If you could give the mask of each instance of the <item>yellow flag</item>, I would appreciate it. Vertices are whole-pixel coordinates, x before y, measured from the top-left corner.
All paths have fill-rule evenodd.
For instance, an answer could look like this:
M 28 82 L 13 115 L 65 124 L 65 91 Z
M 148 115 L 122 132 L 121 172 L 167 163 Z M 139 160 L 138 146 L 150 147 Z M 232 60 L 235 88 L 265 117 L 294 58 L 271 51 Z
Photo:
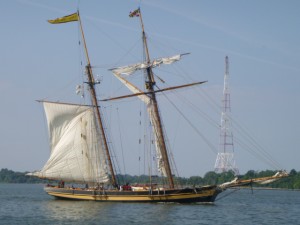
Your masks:
M 78 21 L 78 13 L 74 13 L 74 14 L 69 15 L 59 18 L 52 20 L 48 20 L 49 23 L 53 24 L 68 23 L 66 22 Z

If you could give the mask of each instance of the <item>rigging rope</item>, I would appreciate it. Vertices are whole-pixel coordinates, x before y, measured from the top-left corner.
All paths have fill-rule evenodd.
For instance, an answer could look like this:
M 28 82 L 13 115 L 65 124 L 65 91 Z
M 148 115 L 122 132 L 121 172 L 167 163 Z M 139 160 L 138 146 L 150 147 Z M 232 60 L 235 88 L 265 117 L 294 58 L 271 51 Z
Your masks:
M 249 142 L 252 147 L 249 147 L 249 145 L 243 143 L 240 139 L 235 136 L 235 140 L 242 146 L 246 146 L 245 150 L 253 154 L 260 160 L 266 163 L 273 168 L 280 169 L 284 168 L 272 157 L 273 156 L 264 149 L 245 129 L 235 120 L 231 117 L 229 117 L 232 122 L 232 128 L 237 131 L 237 134 L 241 135 L 245 140 Z M 179 99 L 180 98 L 196 112 L 200 115 L 209 123 L 214 127 L 219 129 L 220 125 L 209 115 L 205 113 L 199 108 L 194 104 L 187 99 L 180 95 L 178 92 L 174 91 L 177 95 Z M 199 87 L 199 89 L 195 87 L 195 93 L 199 95 L 211 108 L 216 114 L 220 114 L 220 106 L 214 100 L 204 89 Z M 188 74 L 183 72 L 183 73 L 189 80 L 193 80 Z M 174 67 L 181 69 L 178 65 L 174 65 Z
M 215 202 L 220 200 L 230 195 L 235 193 L 236 192 L 242 190 L 239 188 L 237 189 L 236 189 L 228 193 L 223 195 L 224 196 L 218 197 L 216 200 L 215 198 Z
M 122 139 L 121 124 L 120 126 L 121 122 L 119 114 L 119 111 L 117 107 L 116 111 L 117 109 L 117 116 L 118 120 L 117 118 L 118 123 L 119 127 L 118 125 L 119 131 L 120 144 L 122 155 L 123 163 L 124 171 L 124 175 L 127 174 L 126 171 L 126 169 L 124 157 L 124 152 Z
M 201 133 L 193 123 L 189 120 L 175 104 L 163 93 L 164 96 L 176 110 L 188 123 L 194 130 L 204 141 L 209 147 L 211 151 L 215 153 L 216 155 L 218 152 L 218 151 L 212 143 Z

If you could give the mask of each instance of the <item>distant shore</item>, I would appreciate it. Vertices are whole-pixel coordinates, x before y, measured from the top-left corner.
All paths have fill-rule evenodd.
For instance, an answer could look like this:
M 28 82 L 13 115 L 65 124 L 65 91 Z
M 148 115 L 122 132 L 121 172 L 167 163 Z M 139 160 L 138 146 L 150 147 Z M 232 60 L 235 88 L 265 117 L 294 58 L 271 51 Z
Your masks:
M 212 185 L 216 185 L 231 181 L 235 178 L 235 174 L 231 172 L 217 173 L 213 171 L 208 171 L 203 177 L 199 176 L 183 177 L 175 177 L 177 184 L 181 184 L 181 186 L 195 186 Z M 262 185 L 253 185 L 253 189 L 270 190 L 289 190 L 300 191 L 300 173 L 293 169 L 289 172 L 289 177 L 268 184 Z M 25 175 L 29 172 L 17 172 L 7 169 L 0 169 L 0 183 L 53 183 L 56 181 L 44 180 L 37 177 L 29 176 Z M 117 177 L 119 184 L 123 184 L 128 183 L 132 184 L 143 183 L 149 183 L 149 176 L 145 175 L 130 175 L 126 174 L 124 175 L 118 174 Z M 264 171 L 259 171 L 250 170 L 246 174 L 238 176 L 241 179 L 252 179 L 256 178 L 261 177 L 273 176 L 277 171 L 268 170 Z M 155 182 L 159 183 L 160 176 L 155 178 L 157 179 Z M 245 188 L 252 188 L 250 187 L 242 187 Z

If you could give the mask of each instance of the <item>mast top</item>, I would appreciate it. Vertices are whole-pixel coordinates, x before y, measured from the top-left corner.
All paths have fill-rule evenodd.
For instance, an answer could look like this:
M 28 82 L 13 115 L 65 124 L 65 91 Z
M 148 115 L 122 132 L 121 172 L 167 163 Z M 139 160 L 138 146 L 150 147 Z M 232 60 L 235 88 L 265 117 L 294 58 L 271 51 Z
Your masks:
M 87 62 L 86 69 L 86 73 L 88 81 L 90 94 L 91 96 L 92 105 L 95 106 L 95 115 L 98 122 L 99 129 L 100 131 L 100 135 L 102 138 L 102 146 L 105 152 L 107 159 L 108 166 L 111 174 L 111 182 L 113 186 L 117 186 L 117 182 L 113 167 L 109 149 L 107 141 L 107 136 L 105 132 L 99 105 L 98 102 L 96 92 L 94 85 L 96 84 L 94 78 L 92 69 L 88 52 L 85 38 L 82 24 L 81 19 L 79 14 L 79 10 L 77 10 L 77 12 L 63 17 L 48 21 L 49 23 L 56 24 L 71 22 L 75 21 L 79 21 L 80 29 L 84 46 L 85 53 Z

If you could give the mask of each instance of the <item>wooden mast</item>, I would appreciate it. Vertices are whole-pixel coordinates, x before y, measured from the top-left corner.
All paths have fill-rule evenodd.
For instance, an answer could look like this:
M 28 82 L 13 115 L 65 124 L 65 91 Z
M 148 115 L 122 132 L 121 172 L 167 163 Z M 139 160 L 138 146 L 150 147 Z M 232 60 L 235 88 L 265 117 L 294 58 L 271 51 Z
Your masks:
M 155 81 L 152 69 L 150 66 L 146 69 L 147 74 L 147 78 L 145 81 L 145 86 L 149 93 L 149 97 L 150 97 L 153 104 L 154 110 L 154 118 L 156 121 L 158 125 L 158 134 L 155 134 L 157 139 L 158 145 L 160 146 L 162 157 L 163 162 L 167 175 L 167 177 L 169 182 L 169 186 L 172 190 L 174 187 L 174 183 L 173 176 L 171 170 L 169 159 L 166 146 L 165 139 L 163 131 L 162 124 L 158 108 L 155 91 L 154 90 Z M 148 65 L 150 65 L 151 61 L 148 49 L 147 41 L 146 36 L 144 29 L 144 26 L 141 12 L 139 7 L 139 16 L 142 29 L 142 32 L 143 44 L 146 54 L 146 60 Z
M 92 68 L 91 66 L 87 48 L 84 34 L 82 24 L 79 13 L 79 11 L 77 11 L 80 28 L 84 45 L 85 52 L 87 61 L 86 70 L 87 76 L 88 78 L 88 82 L 90 89 L 92 103 L 95 108 L 97 118 L 100 130 L 100 134 L 102 137 L 103 142 L 104 142 L 102 146 L 104 147 L 106 154 L 110 172 L 111 173 L 111 177 L 112 185 L 116 187 L 117 185 L 116 177 L 114 171 L 108 145 L 104 128 L 100 112 L 100 107 L 97 100 L 96 93 L 94 86 L 96 84 L 94 78 Z

